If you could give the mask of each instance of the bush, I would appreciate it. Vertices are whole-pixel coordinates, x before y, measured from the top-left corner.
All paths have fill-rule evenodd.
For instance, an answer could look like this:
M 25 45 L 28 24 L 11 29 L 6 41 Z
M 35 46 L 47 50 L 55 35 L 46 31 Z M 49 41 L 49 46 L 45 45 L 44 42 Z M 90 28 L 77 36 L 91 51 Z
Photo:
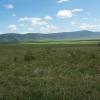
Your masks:
M 28 52 L 25 53 L 24 58 L 25 61 L 30 61 L 35 60 L 34 54 L 33 56 L 32 53 L 28 51 Z

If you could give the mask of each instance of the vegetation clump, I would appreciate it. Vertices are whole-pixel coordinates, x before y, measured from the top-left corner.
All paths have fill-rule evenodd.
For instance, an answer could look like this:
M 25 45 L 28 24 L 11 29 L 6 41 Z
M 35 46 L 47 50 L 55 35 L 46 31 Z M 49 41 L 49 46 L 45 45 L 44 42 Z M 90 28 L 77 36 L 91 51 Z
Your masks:
M 32 61 L 36 59 L 35 56 L 30 52 L 32 51 L 27 51 L 24 56 L 24 60 L 27 61 Z

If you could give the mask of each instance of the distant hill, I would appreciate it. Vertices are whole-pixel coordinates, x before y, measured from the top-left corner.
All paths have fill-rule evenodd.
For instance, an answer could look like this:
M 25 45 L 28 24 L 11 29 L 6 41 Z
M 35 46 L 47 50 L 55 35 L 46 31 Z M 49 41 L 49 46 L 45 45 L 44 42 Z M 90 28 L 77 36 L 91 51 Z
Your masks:
M 82 31 L 68 32 L 53 33 L 49 34 L 51 33 L 47 34 L 37 33 L 33 33 L 21 34 L 13 33 L 1 34 L 0 37 L 0 42 L 11 42 L 26 41 L 32 41 L 47 40 L 81 40 L 96 39 L 100 39 L 100 32 L 95 32 L 84 30 Z

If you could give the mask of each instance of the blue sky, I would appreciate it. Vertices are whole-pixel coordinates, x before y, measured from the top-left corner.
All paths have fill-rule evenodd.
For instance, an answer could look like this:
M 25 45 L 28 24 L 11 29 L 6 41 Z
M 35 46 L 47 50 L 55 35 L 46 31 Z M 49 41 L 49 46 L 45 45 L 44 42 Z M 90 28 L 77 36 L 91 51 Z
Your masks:
M 87 30 L 96 31 L 100 31 L 100 15 L 99 10 L 100 10 L 99 6 L 100 4 L 100 0 L 0 0 L 0 34 L 3 33 L 13 32 L 22 33 L 32 32 L 35 33 L 51 33 L 68 31 Z

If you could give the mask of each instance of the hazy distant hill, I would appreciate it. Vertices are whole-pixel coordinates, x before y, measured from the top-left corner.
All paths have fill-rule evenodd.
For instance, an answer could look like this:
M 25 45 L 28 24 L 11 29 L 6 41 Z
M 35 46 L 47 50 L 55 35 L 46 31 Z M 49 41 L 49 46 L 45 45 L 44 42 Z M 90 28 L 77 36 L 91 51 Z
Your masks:
M 71 32 L 67 32 L 53 33 L 49 34 L 51 33 L 48 34 L 34 33 L 21 34 L 13 33 L 1 34 L 0 37 L 0 42 L 10 42 L 25 41 L 31 41 L 46 40 L 73 40 L 88 39 L 100 39 L 100 32 L 95 32 L 84 30 L 86 31 L 79 31 Z

